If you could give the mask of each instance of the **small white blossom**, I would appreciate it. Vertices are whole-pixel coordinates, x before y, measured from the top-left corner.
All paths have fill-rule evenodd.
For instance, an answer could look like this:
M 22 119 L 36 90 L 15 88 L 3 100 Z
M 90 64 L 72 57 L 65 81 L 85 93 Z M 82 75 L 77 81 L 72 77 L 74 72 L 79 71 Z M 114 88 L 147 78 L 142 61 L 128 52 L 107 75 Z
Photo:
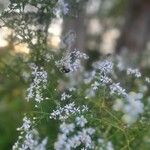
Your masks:
M 75 127 L 76 126 L 72 123 L 73 124 L 66 124 L 65 122 L 61 124 L 60 127 L 60 131 L 66 134 L 66 136 L 69 132 L 73 132 Z
M 63 107 L 59 107 L 55 110 L 53 110 L 53 111 L 50 115 L 50 119 L 55 119 L 64 120 L 68 118 L 70 116 L 74 114 L 80 114 L 88 110 L 87 106 L 84 105 L 79 107 L 76 107 L 74 102 L 73 102 L 69 104 L 68 104 Z
M 112 82 L 112 79 L 106 76 L 101 75 L 100 78 L 101 83 L 105 85 Z
M 54 59 L 54 56 L 51 54 L 47 53 L 45 56 L 45 58 L 46 62 L 50 62 L 50 60 Z
M 85 119 L 82 115 L 81 117 L 76 117 L 76 124 L 81 127 L 84 127 L 87 122 L 86 117 Z
M 115 94 L 115 93 L 119 95 L 125 96 L 126 98 L 127 94 L 125 91 L 125 89 L 123 89 L 120 85 L 120 83 L 114 83 L 110 85 L 110 88 L 111 94 Z
M 54 10 L 54 13 L 59 16 L 62 14 L 64 15 L 68 14 L 69 10 L 69 8 L 67 7 L 69 7 L 67 3 L 66 4 L 65 0 L 58 0 L 56 6 Z
M 150 83 L 150 78 L 148 77 L 146 77 L 145 80 L 147 83 Z
M 100 85 L 100 82 L 99 84 L 96 80 L 91 86 L 93 90 L 97 90 Z
M 70 87 L 69 90 L 70 92 L 75 91 L 76 91 L 76 88 L 72 87 Z
M 86 117 L 85 119 L 82 115 L 81 118 L 77 117 L 76 116 L 75 122 L 77 123 L 73 123 L 67 124 L 63 122 L 60 126 L 60 132 L 62 133 L 59 133 L 57 140 L 54 145 L 54 149 L 57 150 L 63 150 L 61 149 L 67 150 L 78 149 L 80 145 L 81 147 L 82 145 L 82 149 L 94 149 L 94 142 L 92 138 L 95 132 L 95 129 L 88 127 L 90 128 L 86 128 L 85 125 L 87 122 Z M 80 121 L 80 126 L 79 124 Z M 82 118 L 82 122 L 81 120 Z M 77 130 L 76 128 L 77 126 Z
M 31 64 L 30 66 L 32 70 L 33 81 L 30 85 L 30 86 L 27 90 L 27 97 L 26 97 L 28 101 L 33 98 L 34 98 L 36 102 L 40 103 L 43 99 L 42 92 L 43 89 L 46 89 L 47 79 L 47 72 L 43 70 L 45 69 L 41 68 L 40 68 L 34 64 Z
M 108 60 L 103 60 L 105 61 L 99 61 L 93 64 L 94 68 L 99 70 L 102 75 L 106 75 L 112 72 L 113 67 L 113 63 L 112 62 Z
M 23 119 L 23 125 L 19 128 L 16 129 L 19 131 L 23 130 L 24 131 L 28 131 L 31 127 L 31 123 L 30 119 L 29 119 L 25 116 Z
M 61 97 L 61 101 L 65 101 L 67 99 L 71 98 L 71 95 L 65 93 L 65 92 L 63 93 L 62 93 Z
M 127 71 L 127 75 L 133 75 L 138 78 L 141 77 L 141 74 L 139 70 L 137 69 L 128 68 Z
M 98 139 L 98 144 L 100 145 L 99 150 L 114 150 L 113 146 L 111 141 L 108 141 L 108 142 L 101 138 Z
M 114 150 L 112 143 L 112 142 L 109 141 L 106 146 L 106 150 Z
M 88 72 L 87 71 L 84 75 L 84 82 L 85 84 L 89 84 L 95 77 L 96 73 L 95 69 L 94 71 Z
M 23 125 L 17 130 L 21 131 L 20 136 L 18 138 L 17 142 L 13 145 L 12 150 L 46 150 L 46 146 L 48 139 L 46 138 L 41 141 L 40 140 L 39 135 L 37 131 L 38 130 L 36 130 L 32 128 L 33 124 L 33 122 L 31 122 L 31 120 L 26 117 L 24 117 L 23 120 Z
M 62 59 L 58 61 L 55 61 L 55 63 L 57 67 L 62 69 L 67 70 L 70 72 L 73 72 L 78 70 L 81 66 L 81 59 L 86 59 L 88 58 L 85 53 L 82 53 L 76 49 L 75 48 L 72 52 L 68 51 Z
M 128 124 L 129 125 L 130 125 L 137 121 L 138 118 L 140 114 L 142 114 L 144 110 L 144 106 L 142 102 L 141 103 L 141 98 L 144 96 L 140 93 L 130 93 L 128 96 L 127 102 L 126 100 L 125 102 L 120 99 L 120 100 L 118 99 L 113 106 L 113 109 L 117 111 L 122 111 L 124 114 L 122 118 L 124 122 Z

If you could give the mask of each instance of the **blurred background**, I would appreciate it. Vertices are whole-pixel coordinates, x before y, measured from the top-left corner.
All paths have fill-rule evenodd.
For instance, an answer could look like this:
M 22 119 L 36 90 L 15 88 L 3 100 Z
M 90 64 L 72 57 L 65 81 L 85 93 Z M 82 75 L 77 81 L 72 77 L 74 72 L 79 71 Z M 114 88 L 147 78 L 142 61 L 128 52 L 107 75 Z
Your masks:
M 121 61 L 124 66 L 130 66 L 134 67 L 138 66 L 146 76 L 149 76 L 150 67 L 150 0 L 85 0 L 81 1 L 78 7 L 72 7 L 70 14 L 74 14 L 68 16 L 64 18 L 55 18 L 49 26 L 48 35 L 48 44 L 50 48 L 55 51 L 59 50 L 61 38 L 64 34 L 70 30 L 74 30 L 77 34 L 76 47 L 90 56 L 90 61 L 92 62 L 100 58 L 100 56 L 109 54 L 116 55 L 119 60 Z M 26 103 L 25 96 L 25 92 L 28 85 L 25 81 L 29 78 L 29 74 L 25 71 L 26 66 L 24 63 L 20 63 L 22 58 L 26 59 L 30 51 L 26 44 L 15 44 L 12 39 L 13 31 L 3 26 L 0 30 L 0 149 L 5 150 L 9 149 L 14 142 L 17 136 L 15 129 L 19 126 L 22 119 L 24 113 L 31 109 L 30 105 Z M 8 0 L 0 0 L 0 10 L 1 12 L 8 6 L 9 2 Z

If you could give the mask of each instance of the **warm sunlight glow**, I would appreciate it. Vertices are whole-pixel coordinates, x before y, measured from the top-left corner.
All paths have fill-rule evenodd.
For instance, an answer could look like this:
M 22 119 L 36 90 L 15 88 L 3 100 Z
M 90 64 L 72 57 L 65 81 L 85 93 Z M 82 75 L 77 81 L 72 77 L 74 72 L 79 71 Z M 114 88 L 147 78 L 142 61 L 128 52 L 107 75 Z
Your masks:
M 8 44 L 8 40 L 7 40 L 10 35 L 11 35 L 12 31 L 6 27 L 4 27 L 0 29 L 0 34 L 1 32 L 0 37 L 0 47 L 6 47 Z
M 27 45 L 28 44 L 21 43 L 23 44 L 18 44 L 14 46 L 14 51 L 17 53 L 24 53 L 28 54 L 29 53 L 29 49 Z

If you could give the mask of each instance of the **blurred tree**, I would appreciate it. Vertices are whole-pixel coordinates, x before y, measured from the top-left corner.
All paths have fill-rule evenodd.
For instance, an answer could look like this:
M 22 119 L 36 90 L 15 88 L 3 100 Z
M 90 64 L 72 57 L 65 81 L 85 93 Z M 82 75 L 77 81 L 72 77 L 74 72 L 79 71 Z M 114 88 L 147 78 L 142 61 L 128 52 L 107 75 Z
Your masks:
M 126 57 L 131 60 L 136 60 L 137 58 L 139 59 L 143 51 L 146 47 L 147 41 L 148 43 L 150 30 L 149 28 L 150 26 L 150 1 L 148 0 L 128 0 L 128 4 L 126 8 L 125 20 L 124 24 L 122 28 L 122 32 L 117 44 L 116 49 L 117 53 L 123 53 L 126 51 L 127 53 Z M 140 63 L 140 60 L 139 61 Z
M 76 37 L 79 37 L 76 40 L 76 42 L 74 46 L 72 47 L 75 48 L 75 47 L 81 50 L 83 50 L 85 47 L 85 36 L 86 32 L 85 19 L 85 7 L 86 1 L 82 1 L 82 5 L 78 3 L 74 4 L 76 3 L 70 3 L 70 5 L 72 9 L 70 13 L 72 14 L 72 16 L 66 17 L 64 18 L 63 25 L 63 33 L 64 33 L 63 35 L 67 33 L 67 32 L 71 30 L 75 32 L 76 33 Z

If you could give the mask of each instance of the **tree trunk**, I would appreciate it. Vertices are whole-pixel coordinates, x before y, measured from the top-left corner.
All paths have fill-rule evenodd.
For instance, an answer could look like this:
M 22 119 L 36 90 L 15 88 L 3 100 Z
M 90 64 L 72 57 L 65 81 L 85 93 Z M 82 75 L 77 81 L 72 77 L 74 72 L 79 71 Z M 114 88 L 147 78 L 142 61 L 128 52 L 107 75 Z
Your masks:
M 120 54 L 125 52 L 125 48 L 127 50 L 127 54 L 126 57 L 131 60 L 135 58 L 136 59 L 140 57 L 143 51 L 146 47 L 146 45 L 149 39 L 150 27 L 150 0 L 128 0 L 128 5 L 126 14 L 125 19 L 125 23 L 123 27 L 121 35 L 118 41 L 118 43 L 116 47 L 116 52 Z
M 76 33 L 76 37 L 75 44 L 74 43 L 73 48 L 76 48 L 82 51 L 84 51 L 85 47 L 85 35 L 86 31 L 85 22 L 85 11 L 83 7 L 80 11 L 81 12 L 77 12 L 77 15 L 71 18 L 72 17 L 68 18 L 70 17 L 66 18 L 64 18 L 63 29 L 63 34 L 66 35 L 64 34 L 69 33 L 67 32 L 71 30 L 74 31 Z

